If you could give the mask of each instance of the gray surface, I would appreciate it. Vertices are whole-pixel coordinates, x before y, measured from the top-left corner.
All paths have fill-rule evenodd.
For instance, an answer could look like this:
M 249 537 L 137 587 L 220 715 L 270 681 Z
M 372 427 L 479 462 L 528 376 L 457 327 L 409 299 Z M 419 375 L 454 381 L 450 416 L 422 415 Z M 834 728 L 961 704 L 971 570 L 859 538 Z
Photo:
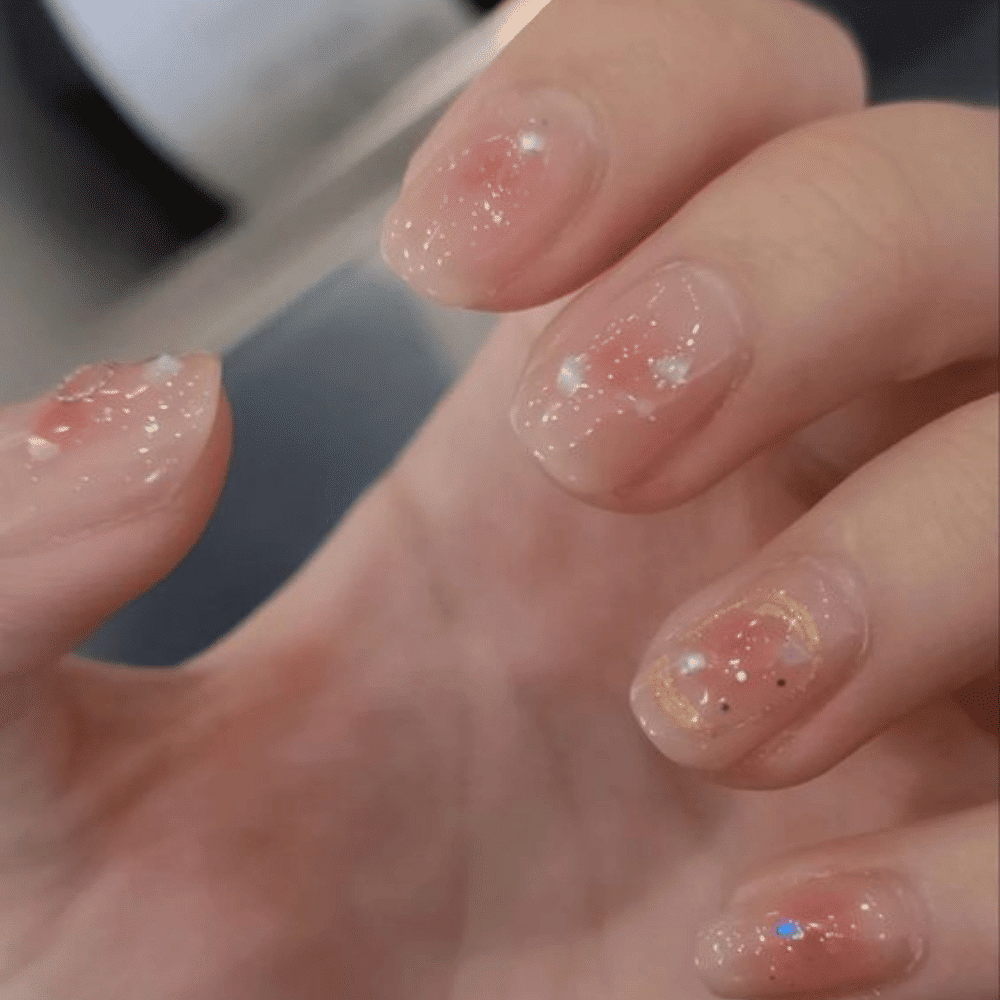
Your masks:
M 236 438 L 232 470 L 223 499 L 200 544 L 169 579 L 122 611 L 83 648 L 90 655 L 149 665 L 174 664 L 210 644 L 253 610 L 301 564 L 355 498 L 411 436 L 449 379 L 422 329 L 420 311 L 403 290 L 363 269 L 336 274 L 258 335 L 240 345 L 226 360 L 225 379 L 235 415 Z M 919 64 L 873 73 L 873 97 L 878 100 L 937 96 L 990 104 L 997 103 L 997 4 L 990 3 L 960 31 L 924 53 Z
M 1000 29 L 1000 6 L 994 1 L 983 3 L 978 14 L 973 14 L 959 31 L 940 40 L 916 61 L 875 71 L 872 76 L 871 96 L 874 103 L 916 98 L 941 98 L 995 106 L 998 102 L 1000 63 L 998 59 L 998 33 Z
M 122 611 L 83 648 L 87 655 L 143 665 L 173 665 L 206 647 L 240 621 L 287 579 L 317 546 L 358 495 L 390 463 L 449 383 L 449 372 L 429 345 L 415 303 L 401 287 L 359 266 L 343 270 L 309 293 L 289 314 L 239 345 L 224 360 L 224 380 L 234 416 L 234 447 L 229 476 L 220 503 L 202 539 L 170 577 Z

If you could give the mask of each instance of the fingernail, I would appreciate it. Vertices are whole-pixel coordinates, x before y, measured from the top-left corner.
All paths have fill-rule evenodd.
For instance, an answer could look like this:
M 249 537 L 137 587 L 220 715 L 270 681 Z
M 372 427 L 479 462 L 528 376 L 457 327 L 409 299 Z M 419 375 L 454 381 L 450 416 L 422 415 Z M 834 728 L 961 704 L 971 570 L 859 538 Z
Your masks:
M 700 595 L 672 615 L 654 640 L 631 690 L 632 709 L 646 734 L 663 753 L 682 764 L 717 769 L 736 763 L 840 686 L 859 666 L 867 643 L 867 618 L 857 577 L 840 559 L 798 557 L 770 570 L 739 593 L 718 600 L 713 591 Z
M 732 291 L 721 277 L 702 265 L 680 262 L 667 266 L 602 307 L 587 296 L 567 308 L 543 334 L 515 395 L 511 418 L 516 433 L 550 475 L 574 493 L 591 496 L 615 494 L 656 470 L 673 447 L 708 421 L 749 365 L 745 319 Z
M 168 502 L 199 458 L 214 422 L 221 375 L 217 359 L 207 354 L 191 354 L 179 359 L 166 355 L 141 363 L 88 365 L 72 373 L 56 389 L 34 402 L 11 407 L 0 414 L 0 555 L 11 556 L 43 548 L 148 512 Z
M 385 261 L 416 289 L 439 300 L 459 304 L 488 302 L 518 271 L 548 248 L 574 216 L 582 212 L 603 170 L 604 159 L 593 114 L 577 97 L 559 90 L 545 89 L 532 92 L 497 95 L 479 105 L 471 120 L 451 135 L 406 184 L 398 201 L 387 217 L 381 247 Z
M 903 881 L 889 873 L 835 873 L 784 885 L 764 884 L 745 887 L 734 898 L 726 914 L 699 934 L 696 963 L 708 987 L 718 995 L 746 1000 L 803 995 L 843 995 L 884 986 L 907 975 L 919 962 L 925 949 L 924 917 L 915 897 Z

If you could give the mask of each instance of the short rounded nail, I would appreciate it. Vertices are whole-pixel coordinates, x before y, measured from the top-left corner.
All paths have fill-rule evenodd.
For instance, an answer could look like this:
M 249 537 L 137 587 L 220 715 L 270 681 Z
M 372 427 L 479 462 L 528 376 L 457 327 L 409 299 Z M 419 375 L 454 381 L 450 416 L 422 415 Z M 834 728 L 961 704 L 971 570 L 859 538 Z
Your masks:
M 708 421 L 748 368 L 750 356 L 745 310 L 723 277 L 700 263 L 677 262 L 664 266 L 612 300 L 602 302 L 596 289 L 568 307 L 542 335 L 515 395 L 511 418 L 516 433 L 549 474 L 574 493 L 596 497 L 619 494 L 659 470 L 671 452 Z
M 497 94 L 480 101 L 461 127 L 445 131 L 448 137 L 408 182 L 386 220 L 382 241 L 383 257 L 402 277 L 419 290 L 439 300 L 459 304 L 488 305 L 514 275 L 551 246 L 570 221 L 582 212 L 603 171 L 604 157 L 593 112 L 573 94 L 552 88 Z
M 859 666 L 867 646 L 868 623 L 860 582 L 852 568 L 835 556 L 800 556 L 774 567 L 735 593 L 718 592 L 717 587 L 697 596 L 670 617 L 654 640 L 631 690 L 632 709 L 646 734 L 663 753 L 682 764 L 714 769 L 732 766 L 843 685 Z
M 7 408 L 0 416 L 0 556 L 17 555 L 58 544 L 85 533 L 150 511 L 168 502 L 201 455 L 213 425 L 219 396 L 220 372 L 218 360 L 207 354 L 193 354 L 180 358 L 164 355 L 141 363 L 88 365 L 72 373 L 57 388 L 34 402 Z
M 889 872 L 837 872 L 783 884 L 768 882 L 746 886 L 734 898 L 725 914 L 699 934 L 696 962 L 708 987 L 719 996 L 747 1000 L 782 997 L 855 995 L 858 991 L 876 989 L 903 978 L 915 968 L 925 952 L 926 918 L 912 889 L 900 878 Z

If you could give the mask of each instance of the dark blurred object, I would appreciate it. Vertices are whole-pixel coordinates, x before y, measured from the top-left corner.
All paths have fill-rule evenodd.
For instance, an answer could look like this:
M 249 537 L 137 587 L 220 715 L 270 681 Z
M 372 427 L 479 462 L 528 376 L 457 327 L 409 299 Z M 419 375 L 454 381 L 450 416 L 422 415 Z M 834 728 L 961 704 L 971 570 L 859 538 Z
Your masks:
M 870 101 L 874 103 L 913 99 L 946 99 L 996 106 L 1000 85 L 998 42 L 1000 16 L 997 0 L 958 0 L 945 4 L 914 4 L 897 0 L 866 2 L 862 0 L 817 0 L 817 4 L 841 20 L 856 35 L 868 65 Z
M 108 99 L 95 86 L 51 18 L 43 0 L 0 0 L 0 10 L 23 87 L 48 125 L 46 142 L 25 144 L 32 151 L 37 169 L 48 189 L 62 198 L 61 210 L 81 220 L 107 238 L 119 243 L 142 263 L 150 267 L 197 236 L 229 219 L 232 209 L 222 199 L 200 188 L 152 151 L 128 125 Z
M 4 18 L 17 68 L 32 98 L 55 131 L 58 143 L 39 161 L 39 169 L 59 173 L 53 191 L 63 191 L 76 208 L 88 212 L 94 225 L 124 236 L 139 229 L 163 234 L 158 246 L 150 249 L 153 257 L 168 253 L 228 218 L 231 209 L 219 198 L 201 189 L 153 152 L 126 123 L 111 102 L 95 86 L 51 18 L 42 0 L 0 0 L 0 12 Z
M 856 35 L 873 69 L 912 64 L 947 37 L 961 32 L 974 18 L 981 17 L 988 6 L 980 0 L 951 0 L 945 3 L 915 3 L 910 0 L 823 0 L 819 5 L 842 19 Z
M 299 0 L 292 14 L 314 18 L 292 32 L 277 3 L 261 36 L 246 33 L 255 8 L 248 0 L 192 0 L 158 5 L 178 20 L 156 16 L 157 0 L 150 0 L 150 14 L 94 0 L 0 0 L 0 18 L 21 87 L 35 106 L 44 139 L 30 144 L 41 185 L 59 194 L 61 213 L 80 220 L 84 227 L 149 267 L 222 223 L 256 212 L 274 180 L 360 117 L 399 82 L 455 39 L 482 9 L 474 0 L 369 0 L 362 2 Z M 171 59 L 156 61 L 161 48 Z

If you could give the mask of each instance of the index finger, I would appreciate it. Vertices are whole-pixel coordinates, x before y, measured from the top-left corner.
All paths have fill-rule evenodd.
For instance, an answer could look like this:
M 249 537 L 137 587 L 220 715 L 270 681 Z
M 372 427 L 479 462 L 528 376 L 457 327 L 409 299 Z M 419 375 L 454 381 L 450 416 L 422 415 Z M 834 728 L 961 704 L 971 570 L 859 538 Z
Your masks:
M 455 104 L 414 158 L 399 201 L 387 218 L 382 247 L 386 261 L 419 291 L 448 303 L 502 312 L 546 303 L 581 286 L 637 244 L 707 182 L 767 139 L 816 118 L 856 108 L 864 101 L 864 77 L 856 48 L 847 33 L 825 15 L 791 0 L 680 0 L 669 4 L 648 0 L 554 0 Z

